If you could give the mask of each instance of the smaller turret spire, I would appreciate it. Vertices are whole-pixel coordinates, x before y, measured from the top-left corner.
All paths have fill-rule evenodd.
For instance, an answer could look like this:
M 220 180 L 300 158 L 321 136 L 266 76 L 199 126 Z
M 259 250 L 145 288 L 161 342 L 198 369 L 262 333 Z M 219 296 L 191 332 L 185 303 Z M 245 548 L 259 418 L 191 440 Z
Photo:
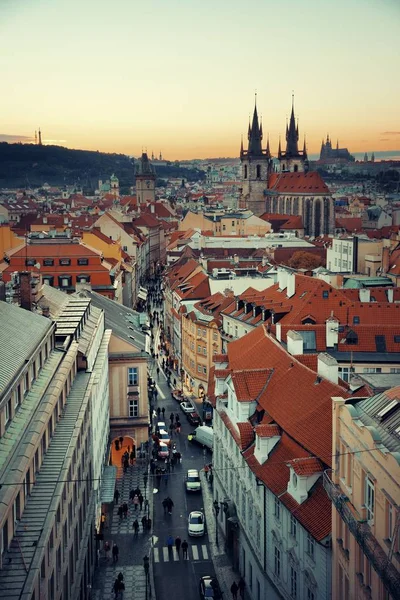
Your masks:
M 306 142 L 306 138 L 304 135 L 303 151 L 303 157 L 305 158 L 307 157 Z
M 241 140 L 240 153 L 240 157 L 242 157 L 244 152 L 243 141 L 243 135 L 241 135 Z
M 269 158 L 271 158 L 270 145 L 269 139 L 269 135 L 268 134 L 267 141 L 266 152 L 266 156 Z
M 282 152 L 281 151 L 281 138 L 279 135 L 279 140 L 278 153 L 278 157 L 280 160 Z

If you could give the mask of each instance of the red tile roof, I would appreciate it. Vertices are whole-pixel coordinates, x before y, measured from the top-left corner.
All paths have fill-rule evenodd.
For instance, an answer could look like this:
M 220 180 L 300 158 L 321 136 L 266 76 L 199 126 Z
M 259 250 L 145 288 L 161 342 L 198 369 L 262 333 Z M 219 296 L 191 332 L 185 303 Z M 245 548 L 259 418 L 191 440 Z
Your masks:
M 309 195 L 314 194 L 330 195 L 330 191 L 328 187 L 317 172 L 300 173 L 300 172 L 283 173 L 275 173 L 270 176 L 268 188 L 272 191 L 280 193 L 290 193 L 305 194 Z
M 254 438 L 254 434 L 252 425 L 248 422 L 240 422 L 236 425 L 238 425 L 240 440 L 240 445 L 242 450 L 246 448 L 253 442 Z
M 281 430 L 278 425 L 271 423 L 272 424 L 263 423 L 258 425 L 255 428 L 255 432 L 258 437 L 263 438 L 269 438 L 279 436 L 281 435 Z
M 250 369 L 247 371 L 234 371 L 232 374 L 232 380 L 238 402 L 239 401 L 247 402 L 256 400 L 266 385 L 272 373 L 271 369 Z
M 293 469 L 297 475 L 306 477 L 317 473 L 321 473 L 324 471 L 324 467 L 321 462 L 321 461 L 314 457 L 310 457 L 308 458 L 294 459 L 288 462 L 288 463 Z

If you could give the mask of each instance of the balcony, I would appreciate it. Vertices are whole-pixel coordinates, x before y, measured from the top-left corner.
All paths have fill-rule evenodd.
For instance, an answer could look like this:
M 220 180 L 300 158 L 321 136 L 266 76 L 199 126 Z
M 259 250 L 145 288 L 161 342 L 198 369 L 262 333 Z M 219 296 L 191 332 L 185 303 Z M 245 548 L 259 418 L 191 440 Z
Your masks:
M 221 339 L 224 340 L 228 341 L 232 341 L 234 339 L 233 336 L 234 335 L 229 334 L 223 330 L 220 330 Z
M 323 480 L 325 490 L 340 515 L 368 559 L 381 580 L 386 589 L 394 599 L 397 596 L 400 585 L 400 574 L 392 563 L 371 531 L 370 527 L 367 522 L 359 515 L 350 502 L 347 496 L 342 492 L 341 488 L 334 483 L 327 472 L 325 470 Z

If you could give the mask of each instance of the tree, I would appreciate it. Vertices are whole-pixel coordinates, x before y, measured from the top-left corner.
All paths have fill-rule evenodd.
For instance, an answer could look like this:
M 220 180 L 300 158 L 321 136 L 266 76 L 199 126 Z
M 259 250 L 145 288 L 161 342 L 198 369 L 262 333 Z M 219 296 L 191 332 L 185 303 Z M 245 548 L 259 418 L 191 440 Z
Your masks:
M 288 262 L 288 266 L 294 269 L 303 269 L 312 270 L 316 268 L 322 264 L 322 260 L 320 256 L 304 251 L 298 251 L 294 252 Z

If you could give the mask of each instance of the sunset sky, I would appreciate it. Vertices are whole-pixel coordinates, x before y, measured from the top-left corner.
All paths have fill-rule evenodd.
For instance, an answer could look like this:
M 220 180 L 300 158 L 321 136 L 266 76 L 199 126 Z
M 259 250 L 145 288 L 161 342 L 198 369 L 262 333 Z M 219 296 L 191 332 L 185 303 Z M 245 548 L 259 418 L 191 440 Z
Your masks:
M 295 94 L 295 111 L 299 118 L 300 136 L 306 134 L 308 152 L 319 152 L 321 140 L 329 132 L 334 141 L 354 152 L 400 149 L 400 34 L 400 0 L 193 0 L 0 0 L 0 69 L 2 88 L 0 99 L 0 141 L 30 141 L 40 125 L 44 142 L 72 147 L 137 155 L 145 148 L 169 159 L 238 156 L 241 134 L 247 134 L 249 113 L 253 110 L 255 89 L 265 136 L 269 132 L 272 152 L 276 155 L 279 135 L 284 134 L 286 118 L 290 112 L 292 89 Z

